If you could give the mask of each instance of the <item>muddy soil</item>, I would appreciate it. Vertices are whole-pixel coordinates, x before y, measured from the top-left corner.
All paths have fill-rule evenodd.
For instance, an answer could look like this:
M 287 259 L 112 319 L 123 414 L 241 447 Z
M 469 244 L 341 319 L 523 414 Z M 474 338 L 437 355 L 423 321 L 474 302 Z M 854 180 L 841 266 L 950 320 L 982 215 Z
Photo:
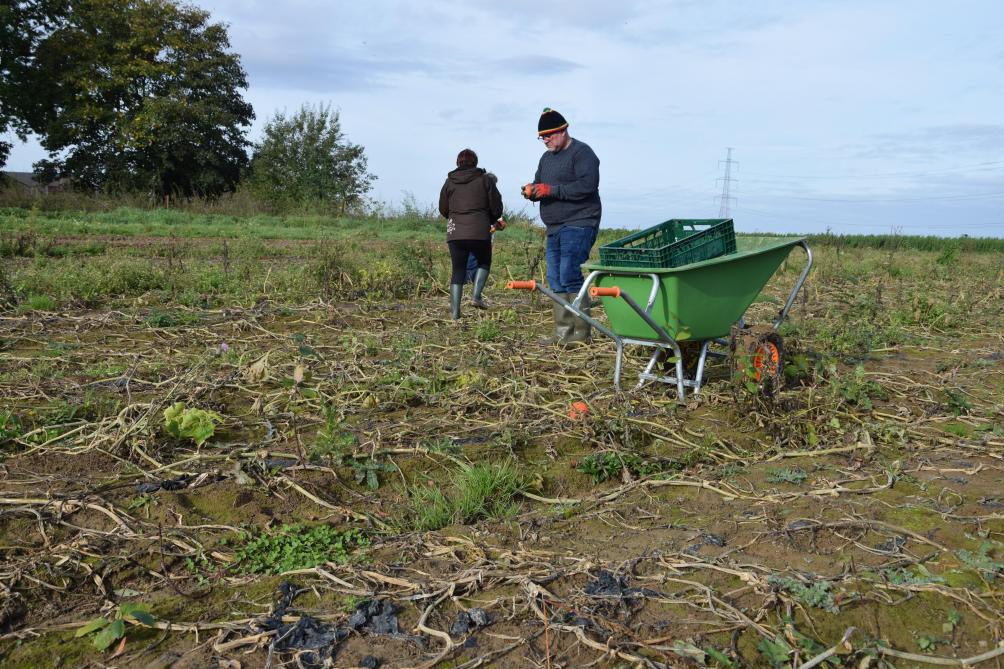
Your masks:
M 272 304 L 199 311 L 194 321 L 160 327 L 149 322 L 150 306 L 130 303 L 114 310 L 0 315 L 0 664 L 6 667 L 380 667 L 798 666 L 832 648 L 829 666 L 922 666 L 930 660 L 974 657 L 995 667 L 1002 634 L 1004 561 L 1004 337 L 1000 310 L 975 310 L 949 323 L 921 303 L 890 342 L 861 344 L 870 311 L 893 309 L 888 293 L 878 308 L 847 295 L 874 295 L 874 285 L 840 271 L 846 260 L 830 259 L 783 327 L 790 374 L 771 400 L 734 381 L 729 366 L 711 367 L 702 394 L 679 403 L 674 388 L 657 384 L 629 390 L 646 358 L 628 356 L 624 391 L 612 388 L 614 349 L 609 340 L 566 351 L 535 344 L 549 329 L 550 307 L 541 300 L 493 289 L 488 312 L 467 309 L 459 324 L 449 321 L 445 295 L 396 302 Z M 424 530 L 420 487 L 448 490 L 465 465 L 513 463 L 522 476 L 513 509 Z M 367 541 L 347 554 L 281 573 L 249 571 L 248 540 L 293 526 L 361 530 Z M 178 402 L 217 414 L 214 433 L 202 444 L 169 433 L 163 413 Z M 750 311 L 751 321 L 769 321 L 798 270 L 785 267 Z M 94 618 L 123 619 L 120 635 L 98 651 L 95 634 L 74 634 Z M 919 287 L 951 306 L 952 288 L 919 278 L 898 289 L 907 304 Z M 132 605 L 144 606 L 150 617 L 129 617 Z

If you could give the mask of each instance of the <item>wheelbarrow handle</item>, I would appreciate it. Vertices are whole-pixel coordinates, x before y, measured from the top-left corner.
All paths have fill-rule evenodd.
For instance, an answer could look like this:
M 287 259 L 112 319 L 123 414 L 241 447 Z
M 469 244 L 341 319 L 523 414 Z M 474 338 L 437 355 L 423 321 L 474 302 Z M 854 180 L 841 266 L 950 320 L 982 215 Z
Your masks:
M 607 288 L 594 286 L 589 289 L 590 296 L 595 297 L 608 297 L 619 298 L 621 295 L 621 290 L 618 286 L 606 287 Z
M 537 288 L 537 284 L 535 280 L 527 280 L 523 281 L 511 281 L 507 282 L 506 287 L 509 289 L 515 289 L 534 290 Z

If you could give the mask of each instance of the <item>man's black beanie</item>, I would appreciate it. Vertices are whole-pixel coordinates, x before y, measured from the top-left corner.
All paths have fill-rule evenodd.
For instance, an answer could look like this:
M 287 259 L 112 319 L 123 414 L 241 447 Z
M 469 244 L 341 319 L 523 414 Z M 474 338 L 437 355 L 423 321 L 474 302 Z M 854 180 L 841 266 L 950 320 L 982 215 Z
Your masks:
M 550 108 L 544 108 L 542 113 L 538 122 L 538 135 L 542 136 L 547 135 L 566 129 L 568 124 L 564 117 L 558 112 Z

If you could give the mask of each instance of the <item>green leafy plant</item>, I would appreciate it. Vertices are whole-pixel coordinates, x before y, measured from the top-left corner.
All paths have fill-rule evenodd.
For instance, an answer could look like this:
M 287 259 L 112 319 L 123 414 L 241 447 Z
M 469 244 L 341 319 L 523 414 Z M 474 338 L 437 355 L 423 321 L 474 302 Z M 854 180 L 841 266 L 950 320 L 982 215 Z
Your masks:
M 485 342 L 498 340 L 502 335 L 502 331 L 501 327 L 496 321 L 490 320 L 483 320 L 478 324 L 475 335 L 477 340 Z
M 843 399 L 846 403 L 854 405 L 866 411 L 870 411 L 873 407 L 873 399 L 887 399 L 887 394 L 884 388 L 876 382 L 866 378 L 866 373 L 863 366 L 857 365 L 851 375 L 833 375 L 831 381 L 831 387 L 834 394 L 838 397 Z
M 955 416 L 968 415 L 973 408 L 966 396 L 960 389 L 946 388 L 943 392 L 946 406 Z
M 986 541 L 981 543 L 976 554 L 964 549 L 957 551 L 958 557 L 964 562 L 971 567 L 978 570 L 983 577 L 990 581 L 994 580 L 1001 572 L 1004 572 L 1004 562 L 995 561 L 990 554 L 992 545 Z
M 805 481 L 808 475 L 803 469 L 797 468 L 774 468 L 768 469 L 765 479 L 767 482 L 778 483 L 785 482 L 783 483 L 800 484 Z
M 831 613 L 838 613 L 839 609 L 831 591 L 833 585 L 830 581 L 818 580 L 807 586 L 793 578 L 775 575 L 770 575 L 768 579 L 768 583 L 790 594 L 805 605 L 825 610 Z
M 22 432 L 22 427 L 21 422 L 18 416 L 12 412 L 8 411 L 0 411 L 0 440 L 19 436 Z
M 186 408 L 183 402 L 178 402 L 163 411 L 165 432 L 178 439 L 191 439 L 197 446 L 201 446 L 214 435 L 216 425 L 222 422 L 222 417 L 217 413 L 201 409 L 191 408 Z
M 787 642 L 782 635 L 778 635 L 772 640 L 764 638 L 758 643 L 757 648 L 761 653 L 773 669 L 784 669 L 789 666 L 789 658 L 794 650 Z
M 717 665 L 726 669 L 735 669 L 739 666 L 723 652 L 711 646 L 705 646 L 703 649 L 707 657 L 714 661 Z
M 584 457 L 577 466 L 576 470 L 590 476 L 594 484 L 620 477 L 625 469 L 634 477 L 645 476 L 663 471 L 664 467 L 657 463 L 646 461 L 636 454 L 613 451 L 605 451 Z
M 236 553 L 235 565 L 237 570 L 243 573 L 277 574 L 293 570 L 310 568 L 326 562 L 345 564 L 356 549 L 370 545 L 369 540 L 361 530 L 354 528 L 340 530 L 329 525 L 318 525 L 311 527 L 299 524 L 282 526 L 277 532 L 250 538 L 244 537 L 245 543 Z
M 952 634 L 958 626 L 962 622 L 962 618 L 958 611 L 952 610 L 947 613 L 946 620 L 942 625 L 942 631 L 946 634 Z
M 746 470 L 743 465 L 736 463 L 728 463 L 718 468 L 718 477 L 722 480 L 729 480 L 734 479 L 745 472 Z
M 171 314 L 163 312 L 153 312 L 147 317 L 146 322 L 150 327 L 157 328 L 171 327 L 177 325 L 177 322 Z
M 317 441 L 310 451 L 309 456 L 312 461 L 319 461 L 325 458 L 340 456 L 355 447 L 358 443 L 356 435 L 342 427 L 342 419 L 335 407 L 329 405 L 325 409 L 325 420 L 324 427 L 317 433 Z
M 397 467 L 391 463 L 382 463 L 372 459 L 368 460 L 358 459 L 353 459 L 348 464 L 352 468 L 356 483 L 360 485 L 366 484 L 369 489 L 376 490 L 380 488 L 380 482 L 378 476 L 379 472 L 397 472 Z
M 891 568 L 883 569 L 880 573 L 882 578 L 889 583 L 895 585 L 923 585 L 935 583 L 944 583 L 944 578 L 939 576 L 933 575 L 921 564 L 914 566 L 915 571 L 905 568 Z
M 118 608 L 113 618 L 99 617 L 91 620 L 76 630 L 74 637 L 78 638 L 90 635 L 95 648 L 102 651 L 107 649 L 114 642 L 125 637 L 126 633 L 125 621 L 131 621 L 146 626 L 151 626 L 155 623 L 155 619 L 146 606 L 129 602 L 123 602 Z

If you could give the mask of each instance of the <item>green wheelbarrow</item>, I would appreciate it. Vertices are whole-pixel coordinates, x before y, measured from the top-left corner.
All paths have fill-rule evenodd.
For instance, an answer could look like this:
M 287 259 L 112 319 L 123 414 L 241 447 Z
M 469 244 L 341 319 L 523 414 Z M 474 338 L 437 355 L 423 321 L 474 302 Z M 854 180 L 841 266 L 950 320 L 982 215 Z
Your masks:
M 738 237 L 735 252 L 671 268 L 627 267 L 588 263 L 582 266 L 589 274 L 574 300 L 569 302 L 535 281 L 510 281 L 506 287 L 539 291 L 613 340 L 616 345 L 614 384 L 619 389 L 625 345 L 636 345 L 655 349 L 639 379 L 637 388 L 650 381 L 676 384 L 679 400 L 685 400 L 686 387 L 699 394 L 708 357 L 724 359 L 730 357 L 721 347 L 748 360 L 755 380 L 763 388 L 777 388 L 783 371 L 783 344 L 777 329 L 786 317 L 811 268 L 813 255 L 805 238 L 771 237 Z M 747 309 L 796 245 L 805 250 L 806 262 L 794 287 L 770 326 L 750 327 L 744 319 Z M 599 298 L 607 315 L 608 327 L 596 321 L 581 309 L 588 297 Z M 676 373 L 660 373 L 655 369 L 661 360 Z

